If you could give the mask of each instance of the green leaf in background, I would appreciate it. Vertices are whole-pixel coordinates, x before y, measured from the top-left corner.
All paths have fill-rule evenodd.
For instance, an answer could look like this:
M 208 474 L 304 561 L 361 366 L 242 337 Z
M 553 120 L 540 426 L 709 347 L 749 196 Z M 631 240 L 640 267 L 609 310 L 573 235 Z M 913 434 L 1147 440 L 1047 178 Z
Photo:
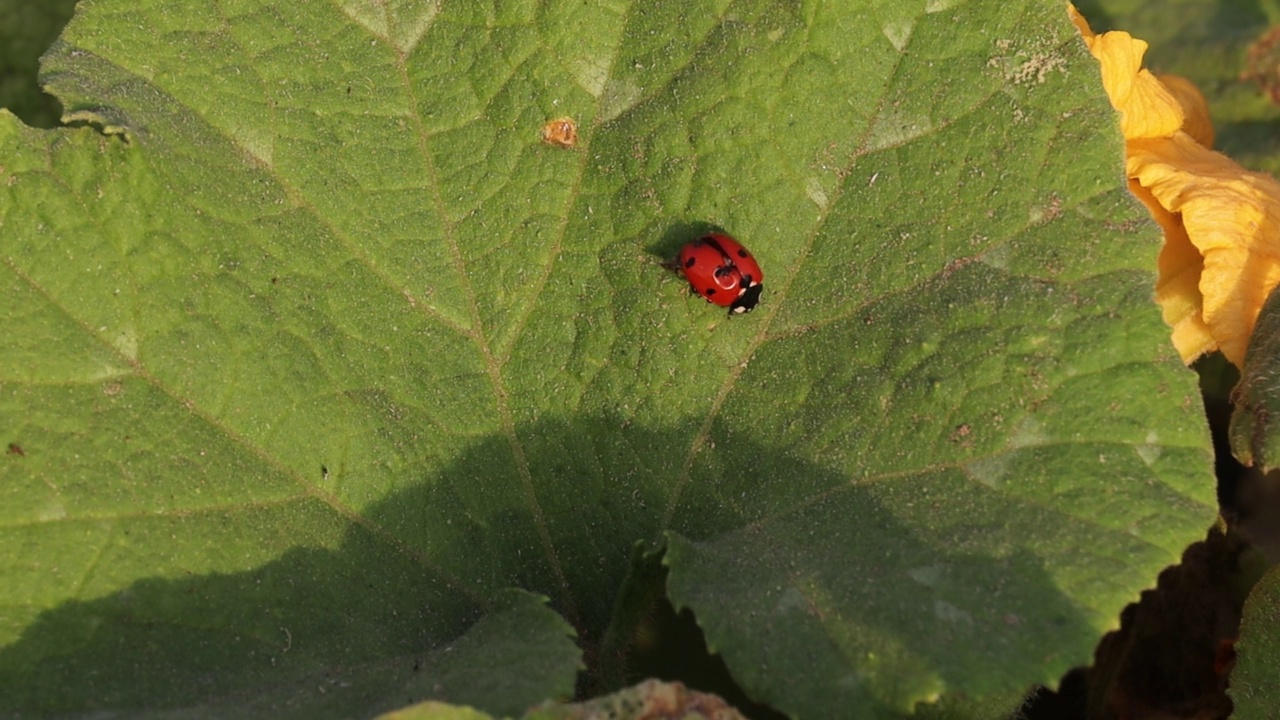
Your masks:
M 635 570 L 636 543 L 668 547 L 670 596 L 690 608 L 750 695 L 797 716 L 892 716 L 946 693 L 1001 699 L 1082 663 L 1125 605 L 1206 528 L 1215 514 L 1209 447 L 1194 377 L 1179 364 L 1151 298 L 1158 233 L 1124 189 L 1119 135 L 1093 65 L 1058 2 L 786 3 L 507 4 L 176 2 L 141 6 L 89 0 L 45 60 L 45 79 L 72 116 L 108 130 L 33 131 L 0 113 L 0 258 L 5 260 L 0 421 L 12 450 L 2 458 L 0 583 L 0 683 L 0 713 L 90 713 L 207 708 L 225 716 L 349 716 L 437 697 L 501 714 L 567 693 L 578 661 L 563 624 L 527 593 L 543 594 L 569 624 L 597 681 L 639 617 L 628 598 L 653 597 L 663 574 Z M 731 231 L 758 255 L 767 275 L 760 308 L 729 320 L 660 265 L 710 227 Z M 578 149 L 541 144 L 541 126 L 562 116 L 579 123 Z
M 1244 606 L 1237 649 L 1237 662 L 1231 674 L 1229 693 L 1235 705 L 1233 717 L 1239 720 L 1274 720 L 1280 717 L 1280 690 L 1274 680 L 1280 676 L 1280 570 L 1272 569 L 1255 586 Z
M 51 96 L 43 92 L 37 83 L 37 59 L 51 43 L 70 18 L 75 6 L 75 0 L 0 0 L 0 108 L 9 109 L 30 125 L 47 128 L 57 126 L 60 110 L 58 102 Z
M 1280 425 L 1274 420 L 1280 416 L 1280 293 L 1272 291 L 1263 305 L 1250 338 L 1244 366 L 1232 395 L 1235 405 L 1231 419 L 1230 434 L 1232 452 L 1244 465 L 1257 466 L 1260 471 L 1265 472 L 1280 466 L 1276 453 L 1280 446 Z

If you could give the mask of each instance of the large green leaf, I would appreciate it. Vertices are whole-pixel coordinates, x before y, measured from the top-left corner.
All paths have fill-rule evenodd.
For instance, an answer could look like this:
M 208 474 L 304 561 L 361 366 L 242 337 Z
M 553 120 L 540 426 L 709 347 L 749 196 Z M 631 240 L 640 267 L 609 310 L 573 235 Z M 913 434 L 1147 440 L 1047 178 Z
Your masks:
M 46 80 L 70 113 L 103 129 L 33 131 L 0 114 L 4 290 L 0 422 L 13 446 L 3 466 L 0 569 L 0 686 L 21 685 L 0 710 L 36 713 L 212 707 L 227 715 L 375 712 L 430 696 L 500 712 L 565 693 L 576 662 L 561 625 L 522 590 L 546 595 L 576 630 L 592 674 L 612 662 L 662 575 L 632 564 L 635 542 L 669 546 L 671 596 L 693 610 L 750 694 L 797 715 L 897 713 L 946 691 L 999 698 L 1081 662 L 1117 615 L 1214 517 L 1210 457 L 1193 376 L 1177 362 L 1150 296 L 1158 234 L 1124 190 L 1115 120 L 1060 2 L 587 4 L 163 2 L 150 5 L 87 1 L 46 60 Z M 710 226 L 733 232 L 759 256 L 767 275 L 760 309 L 729 321 L 660 265 L 683 243 Z M 579 122 L 580 148 L 541 144 L 542 124 L 560 116 Z M 490 669 L 491 694 L 476 690 L 477 668 Z

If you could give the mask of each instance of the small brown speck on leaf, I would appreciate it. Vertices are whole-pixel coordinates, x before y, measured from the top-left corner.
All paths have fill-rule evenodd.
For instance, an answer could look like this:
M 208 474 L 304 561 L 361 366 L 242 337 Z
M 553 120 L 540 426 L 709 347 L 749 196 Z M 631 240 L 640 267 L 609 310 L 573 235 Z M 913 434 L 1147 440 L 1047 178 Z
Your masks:
M 565 117 L 551 120 L 542 127 L 541 136 L 543 142 L 556 147 L 567 148 L 575 148 L 578 144 L 577 124 L 573 119 Z

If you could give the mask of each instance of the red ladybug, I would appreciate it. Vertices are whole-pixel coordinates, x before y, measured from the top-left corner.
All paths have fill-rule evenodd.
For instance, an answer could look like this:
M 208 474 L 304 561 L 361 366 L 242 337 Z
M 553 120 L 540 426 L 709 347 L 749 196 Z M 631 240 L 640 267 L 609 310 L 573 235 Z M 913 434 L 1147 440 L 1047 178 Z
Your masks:
M 709 302 L 730 309 L 731 314 L 745 313 L 754 309 L 759 300 L 762 290 L 763 271 L 750 253 L 731 236 L 720 233 L 709 233 L 685 245 L 679 253 L 679 269 L 689 282 L 693 290 Z

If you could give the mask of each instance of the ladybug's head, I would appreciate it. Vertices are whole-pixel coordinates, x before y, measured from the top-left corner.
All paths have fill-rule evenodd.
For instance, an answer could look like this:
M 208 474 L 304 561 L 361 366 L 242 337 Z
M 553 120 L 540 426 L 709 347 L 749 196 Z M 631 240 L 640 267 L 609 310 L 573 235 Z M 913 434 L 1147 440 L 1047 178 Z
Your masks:
M 755 308 L 759 301 L 763 288 L 762 283 L 755 283 L 743 289 L 739 295 L 730 306 L 730 314 L 741 314 L 749 312 Z

